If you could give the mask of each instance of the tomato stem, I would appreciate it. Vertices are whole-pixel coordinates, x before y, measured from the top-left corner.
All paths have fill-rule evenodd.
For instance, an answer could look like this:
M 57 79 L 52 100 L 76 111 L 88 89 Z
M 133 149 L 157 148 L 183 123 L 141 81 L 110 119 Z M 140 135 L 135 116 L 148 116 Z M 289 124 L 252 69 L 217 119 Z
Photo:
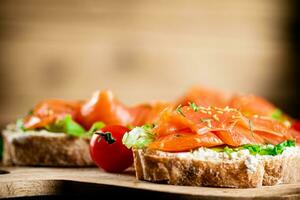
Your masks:
M 110 132 L 105 132 L 97 131 L 93 133 L 96 134 L 100 136 L 98 140 L 98 142 L 100 142 L 102 138 L 109 144 L 113 144 L 116 140 L 112 135 L 112 133 Z

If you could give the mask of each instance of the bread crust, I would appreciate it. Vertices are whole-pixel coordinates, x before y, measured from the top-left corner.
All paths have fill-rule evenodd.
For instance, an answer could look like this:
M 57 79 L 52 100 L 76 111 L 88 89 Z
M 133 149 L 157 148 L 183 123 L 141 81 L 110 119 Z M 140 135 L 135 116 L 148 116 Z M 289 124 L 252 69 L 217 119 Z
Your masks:
M 294 183 L 299 181 L 299 171 L 293 168 L 294 165 L 300 165 L 300 160 L 299 155 L 295 156 L 291 156 L 287 158 L 279 156 L 269 156 L 264 159 L 258 160 L 255 171 L 250 171 L 247 166 L 246 162 L 247 158 L 244 158 L 232 160 L 203 160 L 164 155 L 165 154 L 159 154 L 157 151 L 145 149 L 133 149 L 134 160 L 134 164 L 136 171 L 136 176 L 139 180 L 143 180 L 155 182 L 163 182 L 175 185 L 200 186 L 228 187 L 233 188 L 250 188 L 259 187 L 265 185 L 274 185 L 284 183 Z
M 50 133 L 46 131 L 39 131 L 21 132 L 19 131 L 6 129 L 2 133 L 4 143 L 3 164 L 7 166 L 13 165 L 28 166 L 39 166 L 72 167 L 77 167 L 90 166 L 94 165 L 89 152 L 89 138 L 77 137 L 72 137 L 67 135 L 63 133 Z

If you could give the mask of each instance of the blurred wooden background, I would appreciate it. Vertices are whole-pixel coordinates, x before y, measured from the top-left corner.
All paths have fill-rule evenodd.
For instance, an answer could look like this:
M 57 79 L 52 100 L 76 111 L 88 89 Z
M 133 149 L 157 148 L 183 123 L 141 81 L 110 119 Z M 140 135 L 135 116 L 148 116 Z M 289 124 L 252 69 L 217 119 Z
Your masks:
M 25 114 L 33 104 L 42 99 L 54 97 L 65 98 L 88 98 L 95 89 L 111 88 L 125 102 L 129 104 L 150 99 L 164 99 L 169 100 L 175 98 L 191 85 L 201 84 L 230 91 L 238 91 L 255 93 L 266 96 L 285 108 L 295 94 L 295 89 L 289 80 L 292 73 L 291 62 L 291 44 L 288 31 L 291 15 L 291 6 L 288 1 L 274 0 L 230 0 L 226 1 L 212 0 L 208 1 L 200 0 L 159 0 L 155 1 L 141 0 L 101 0 L 97 1 L 87 0 L 54 0 L 50 1 L 28 0 L 1 0 L 0 15 L 0 100 L 0 125 Z

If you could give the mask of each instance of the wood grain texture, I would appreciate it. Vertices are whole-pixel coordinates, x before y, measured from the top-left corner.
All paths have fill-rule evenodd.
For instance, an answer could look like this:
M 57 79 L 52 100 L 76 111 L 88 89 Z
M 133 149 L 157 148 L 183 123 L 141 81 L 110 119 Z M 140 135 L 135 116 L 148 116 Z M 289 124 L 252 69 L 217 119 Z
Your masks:
M 213 200 L 220 199 L 298 199 L 300 198 L 300 184 L 291 184 L 274 186 L 251 189 L 236 189 L 201 187 L 178 186 L 150 183 L 136 180 L 132 170 L 128 170 L 125 174 L 112 174 L 106 173 L 96 168 L 46 168 L 18 167 L 5 168 L 1 168 L 11 173 L 0 175 L 0 198 L 8 197 L 46 195 L 58 195 L 66 193 L 73 193 L 79 192 L 83 193 L 101 191 L 101 188 L 107 188 L 107 186 L 122 188 L 125 190 L 135 190 L 147 192 L 152 191 L 170 195 L 170 198 L 175 197 L 180 198 L 194 198 L 209 199 Z
M 286 2 L 278 0 L 255 0 L 251 1 L 239 0 L 220 1 L 216 0 L 206 1 L 189 0 L 185 1 L 175 0 L 160 0 L 156 1 L 142 0 L 117 1 L 67 0 L 58 1 L 16 0 L 1 2 L 0 13 L 0 73 L 2 77 L 0 81 L 0 123 L 6 123 L 24 114 L 38 101 L 45 98 L 88 98 L 93 90 L 111 88 L 124 102 L 129 103 L 159 99 L 171 100 L 182 94 L 192 84 L 201 84 L 226 90 L 234 91 L 251 92 L 275 98 L 279 95 L 284 96 L 288 93 L 282 80 L 285 71 L 284 66 L 288 59 L 289 44 L 286 40 L 287 35 L 284 28 L 287 24 L 290 13 Z

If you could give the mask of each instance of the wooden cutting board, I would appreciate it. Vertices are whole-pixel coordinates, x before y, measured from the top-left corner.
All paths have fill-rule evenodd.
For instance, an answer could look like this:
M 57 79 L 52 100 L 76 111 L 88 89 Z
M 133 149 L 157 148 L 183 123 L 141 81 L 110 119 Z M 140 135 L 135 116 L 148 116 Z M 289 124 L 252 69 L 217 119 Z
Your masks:
M 122 194 L 122 192 L 127 191 L 127 194 L 131 192 L 134 194 L 155 194 L 159 197 L 166 197 L 172 199 L 180 197 L 184 199 L 187 198 L 200 199 L 255 199 L 300 199 L 300 184 L 291 184 L 267 187 L 247 189 L 214 188 L 208 187 L 175 186 L 162 184 L 158 184 L 135 180 L 134 170 L 129 170 L 122 174 L 114 174 L 106 173 L 97 168 L 55 168 L 33 167 L 1 167 L 0 170 L 7 173 L 0 174 L 0 198 L 9 197 L 48 195 L 89 194 L 95 194 L 103 191 Z

